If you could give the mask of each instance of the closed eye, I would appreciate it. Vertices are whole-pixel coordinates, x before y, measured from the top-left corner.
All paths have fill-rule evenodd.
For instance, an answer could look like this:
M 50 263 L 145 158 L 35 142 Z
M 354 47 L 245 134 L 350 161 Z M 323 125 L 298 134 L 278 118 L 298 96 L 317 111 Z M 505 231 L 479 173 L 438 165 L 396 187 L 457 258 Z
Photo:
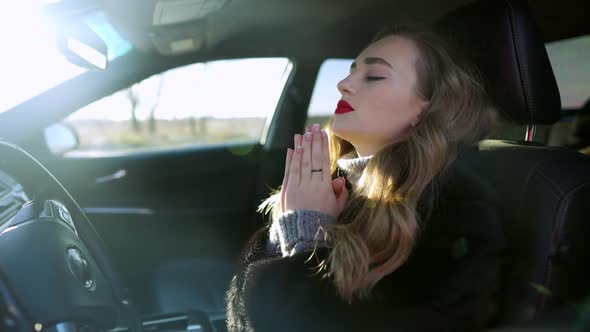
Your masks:
M 383 79 L 385 79 L 385 77 L 369 76 L 367 76 L 366 79 L 368 81 L 375 81 Z

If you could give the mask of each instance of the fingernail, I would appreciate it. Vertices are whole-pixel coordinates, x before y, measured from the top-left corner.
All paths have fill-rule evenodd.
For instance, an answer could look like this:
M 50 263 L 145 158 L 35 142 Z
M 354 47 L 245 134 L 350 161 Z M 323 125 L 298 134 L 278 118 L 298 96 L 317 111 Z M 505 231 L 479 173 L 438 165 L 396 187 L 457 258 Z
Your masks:
M 322 129 L 321 134 L 323 138 L 327 138 L 328 136 L 326 131 L 324 129 L 323 131 Z
M 307 141 L 311 141 L 312 137 L 312 134 L 310 132 L 306 132 L 305 136 L 305 140 Z
M 310 127 L 305 127 L 305 132 L 309 132 L 310 131 Z
M 298 153 L 302 153 L 303 149 L 303 147 L 301 146 L 297 146 L 295 150 L 297 154 Z
M 312 131 L 315 132 L 319 132 L 320 130 L 320 125 L 318 124 L 314 124 L 312 127 Z

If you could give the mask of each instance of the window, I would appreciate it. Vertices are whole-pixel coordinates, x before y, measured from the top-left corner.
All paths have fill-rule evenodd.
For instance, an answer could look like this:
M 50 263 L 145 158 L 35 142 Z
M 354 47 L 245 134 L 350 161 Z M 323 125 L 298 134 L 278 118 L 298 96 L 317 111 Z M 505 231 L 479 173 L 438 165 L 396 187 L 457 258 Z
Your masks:
M 353 59 L 328 59 L 321 65 L 315 85 L 313 90 L 307 117 L 306 126 L 310 126 L 315 123 L 319 123 L 324 128 L 333 115 L 336 108 L 337 102 L 341 99 L 341 95 L 337 88 L 338 82 L 346 77 L 349 73 Z
M 581 37 L 568 39 L 546 44 L 546 48 L 557 82 L 560 92 L 562 103 L 562 108 L 581 108 L 590 96 L 590 35 Z
M 580 110 L 590 97 L 590 35 L 580 37 L 567 39 L 549 43 L 545 45 L 555 76 L 561 96 L 562 106 L 562 110 Z M 559 122 L 551 126 L 546 143 L 550 146 L 559 146 L 582 150 L 590 144 L 583 134 L 583 128 L 585 123 L 589 123 L 585 119 L 587 115 L 580 113 L 575 115 L 571 115 L 564 114 Z
M 291 62 L 284 58 L 226 60 L 195 64 L 170 70 L 146 79 L 130 87 L 95 102 L 74 113 L 64 120 L 63 124 L 73 129 L 78 137 L 77 147 L 67 152 L 65 156 L 99 156 L 112 153 L 121 154 L 165 149 L 237 143 L 259 143 L 267 118 L 273 114 L 292 67 Z

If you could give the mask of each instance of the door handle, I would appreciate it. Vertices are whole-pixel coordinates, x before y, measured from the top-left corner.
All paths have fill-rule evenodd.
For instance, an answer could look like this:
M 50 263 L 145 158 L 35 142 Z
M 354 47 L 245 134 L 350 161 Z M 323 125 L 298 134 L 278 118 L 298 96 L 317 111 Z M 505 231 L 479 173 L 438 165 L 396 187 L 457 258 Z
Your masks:
M 124 169 L 119 169 L 121 170 L 118 170 L 112 174 L 99 177 L 96 178 L 95 181 L 96 184 L 109 182 L 112 181 L 120 179 L 126 176 L 128 172 Z

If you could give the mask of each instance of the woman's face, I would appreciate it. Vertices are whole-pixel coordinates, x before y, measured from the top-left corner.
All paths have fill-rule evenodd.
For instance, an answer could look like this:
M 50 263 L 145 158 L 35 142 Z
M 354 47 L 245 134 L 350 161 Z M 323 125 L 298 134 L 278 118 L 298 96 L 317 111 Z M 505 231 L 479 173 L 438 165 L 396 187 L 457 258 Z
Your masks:
M 418 123 L 421 112 L 428 106 L 428 102 L 418 96 L 416 88 L 417 77 L 415 65 L 419 51 L 411 40 L 397 36 L 388 36 L 372 44 L 361 53 L 352 64 L 350 74 L 337 84 L 342 96 L 337 108 L 333 123 L 333 131 L 335 135 L 346 140 L 355 146 L 358 154 L 362 156 L 373 154 L 386 145 L 404 140 L 410 129 Z

